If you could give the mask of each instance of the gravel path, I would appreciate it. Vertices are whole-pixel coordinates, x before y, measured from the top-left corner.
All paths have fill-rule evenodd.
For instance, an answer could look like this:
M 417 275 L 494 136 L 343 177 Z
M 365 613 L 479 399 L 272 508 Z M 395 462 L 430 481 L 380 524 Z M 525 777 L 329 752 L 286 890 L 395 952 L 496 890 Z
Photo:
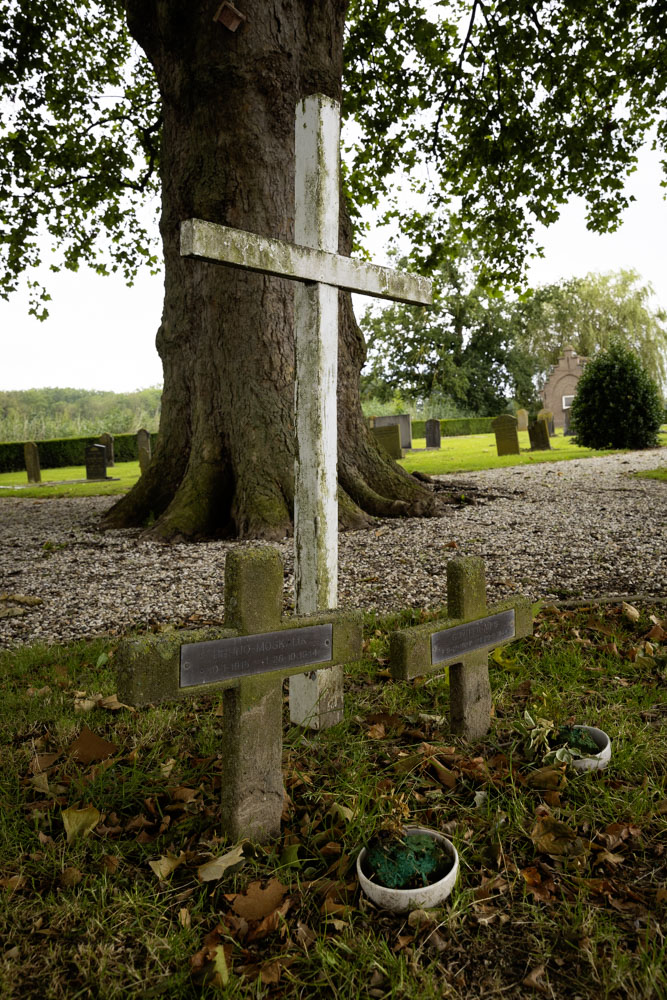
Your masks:
M 667 483 L 631 477 L 630 472 L 667 466 L 667 448 L 651 451 L 438 477 L 441 482 L 474 502 L 445 508 L 441 517 L 428 519 L 378 520 L 371 529 L 340 534 L 339 604 L 384 612 L 408 606 L 436 607 L 446 600 L 446 562 L 456 554 L 478 554 L 485 558 L 489 601 L 521 592 L 534 599 L 642 594 L 663 598 L 667 593 Z M 221 621 L 225 553 L 234 545 L 254 543 L 216 542 L 166 545 L 141 539 L 138 530 L 98 532 L 98 517 L 115 501 L 107 497 L 43 500 L 0 498 L 0 646 L 11 646 L 38 641 L 60 642 L 102 634 L 117 635 L 146 624 L 216 623 Z M 286 563 L 285 607 L 290 610 L 293 598 L 292 541 L 277 545 Z M 41 598 L 40 605 L 11 600 L 16 595 Z

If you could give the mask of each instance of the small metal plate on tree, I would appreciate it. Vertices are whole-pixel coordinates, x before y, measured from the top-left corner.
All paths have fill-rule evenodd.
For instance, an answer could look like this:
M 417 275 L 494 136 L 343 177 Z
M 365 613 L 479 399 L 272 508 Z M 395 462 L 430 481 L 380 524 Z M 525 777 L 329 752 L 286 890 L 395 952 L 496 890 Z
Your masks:
M 513 608 L 491 616 L 433 633 L 431 640 L 431 653 L 432 665 L 445 661 L 454 661 L 465 654 L 486 648 L 492 648 L 499 643 L 515 637 L 515 612 Z
M 180 671 L 180 688 L 279 671 L 285 672 L 297 667 L 324 663 L 332 659 L 332 624 L 325 624 L 188 644 L 181 646 Z

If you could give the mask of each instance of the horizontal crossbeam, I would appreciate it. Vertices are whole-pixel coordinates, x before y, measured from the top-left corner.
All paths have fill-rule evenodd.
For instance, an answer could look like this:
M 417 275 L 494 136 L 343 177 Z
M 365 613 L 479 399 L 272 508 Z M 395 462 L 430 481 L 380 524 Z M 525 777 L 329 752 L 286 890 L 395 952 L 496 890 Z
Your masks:
M 181 255 L 304 282 L 315 282 L 334 286 L 346 291 L 412 304 L 432 304 L 432 281 L 421 276 L 396 271 L 340 255 L 270 238 L 197 219 L 190 219 L 181 223 Z

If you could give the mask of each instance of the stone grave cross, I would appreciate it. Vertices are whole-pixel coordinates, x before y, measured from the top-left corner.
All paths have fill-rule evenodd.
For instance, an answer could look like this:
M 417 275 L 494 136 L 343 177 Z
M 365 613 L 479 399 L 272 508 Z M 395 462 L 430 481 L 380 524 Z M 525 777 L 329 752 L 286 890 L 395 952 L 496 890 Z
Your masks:
M 225 627 L 145 637 L 121 642 L 116 655 L 119 700 L 137 706 L 194 697 L 217 690 L 223 690 L 222 783 L 222 831 L 235 842 L 244 838 L 267 840 L 279 834 L 284 798 L 282 771 L 282 682 L 284 677 L 361 658 L 362 613 L 334 611 L 282 620 L 283 565 L 278 553 L 270 547 L 229 551 L 225 565 Z
M 428 304 L 432 302 L 431 282 L 419 276 L 397 272 L 338 254 L 339 206 L 339 104 L 332 99 L 316 93 L 297 104 L 295 134 L 295 243 L 290 243 L 192 218 L 181 223 L 181 255 L 295 280 L 296 424 L 297 434 L 294 525 L 296 609 L 299 615 L 337 606 L 338 549 L 337 472 L 337 400 L 338 289 L 414 304 Z M 290 685 L 291 721 L 317 729 L 342 719 L 342 673 L 339 669 L 296 678 Z
M 390 639 L 390 669 L 395 679 L 411 679 L 449 666 L 451 731 L 470 740 L 481 738 L 489 730 L 492 702 L 488 670 L 488 657 L 491 650 L 517 638 L 532 634 L 533 626 L 531 603 L 523 597 L 504 602 L 487 610 L 486 601 L 484 564 L 480 557 L 465 557 L 451 560 L 447 566 L 447 606 L 449 618 L 394 632 Z

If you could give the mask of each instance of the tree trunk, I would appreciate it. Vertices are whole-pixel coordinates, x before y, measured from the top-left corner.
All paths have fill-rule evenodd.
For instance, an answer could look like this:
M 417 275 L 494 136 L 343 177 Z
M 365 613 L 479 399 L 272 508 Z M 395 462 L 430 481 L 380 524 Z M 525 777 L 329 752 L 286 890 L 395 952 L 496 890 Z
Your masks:
M 164 365 L 164 389 L 158 442 L 151 466 L 132 491 L 115 505 L 104 520 L 108 527 L 149 525 L 152 534 L 166 539 L 233 536 L 278 539 L 291 531 L 294 485 L 293 282 L 182 258 L 179 252 L 179 223 L 192 216 L 292 242 L 294 223 L 294 123 L 297 100 L 317 91 L 340 100 L 345 0 L 245 0 L 239 3 L 248 20 L 234 33 L 212 18 L 218 5 L 187 0 L 126 0 L 129 28 L 155 68 L 163 105 L 161 234 L 164 248 L 165 300 L 156 344 Z M 371 515 L 421 515 L 432 510 L 433 496 L 380 451 L 364 425 L 359 398 L 359 372 L 366 352 L 347 294 L 341 294 L 339 338 L 339 470 L 341 526 L 363 526 Z M 352 232 L 342 215 L 340 252 L 349 252 Z

